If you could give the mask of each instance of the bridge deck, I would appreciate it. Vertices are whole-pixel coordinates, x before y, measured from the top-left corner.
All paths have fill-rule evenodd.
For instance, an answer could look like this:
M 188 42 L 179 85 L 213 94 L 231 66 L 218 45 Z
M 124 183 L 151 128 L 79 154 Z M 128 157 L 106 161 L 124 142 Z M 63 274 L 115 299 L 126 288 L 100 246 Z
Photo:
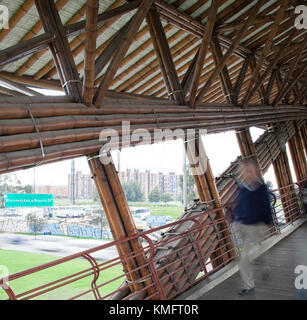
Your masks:
M 241 280 L 238 272 L 199 298 L 201 300 L 227 300 L 231 299 L 258 300 L 272 300 L 307 299 L 307 289 L 296 290 L 294 285 L 297 274 L 294 273 L 294 270 L 297 265 L 303 265 L 307 266 L 307 223 L 305 223 L 288 237 L 282 240 L 276 245 L 266 252 L 253 262 L 255 270 L 255 289 L 250 295 L 242 297 L 237 294 L 241 288 Z M 260 266 L 263 263 L 271 268 L 270 277 L 266 281 L 262 279 L 262 272 Z

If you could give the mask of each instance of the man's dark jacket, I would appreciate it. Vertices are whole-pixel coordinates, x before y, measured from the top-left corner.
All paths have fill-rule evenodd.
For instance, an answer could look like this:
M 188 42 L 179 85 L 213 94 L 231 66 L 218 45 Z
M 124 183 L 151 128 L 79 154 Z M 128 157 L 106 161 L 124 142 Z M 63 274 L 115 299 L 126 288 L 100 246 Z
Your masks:
M 257 223 L 262 222 L 266 224 L 270 224 L 272 220 L 272 215 L 269 197 L 269 193 L 266 185 L 262 182 L 256 189 L 252 190 L 243 184 L 239 186 L 239 195 L 235 210 L 235 220 L 244 224 L 253 224 Z

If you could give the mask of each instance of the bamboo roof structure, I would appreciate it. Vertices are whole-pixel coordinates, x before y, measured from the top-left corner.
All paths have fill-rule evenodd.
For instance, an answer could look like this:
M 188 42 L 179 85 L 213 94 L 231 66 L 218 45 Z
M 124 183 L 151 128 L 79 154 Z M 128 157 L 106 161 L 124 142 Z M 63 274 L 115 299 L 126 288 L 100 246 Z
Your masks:
M 294 10 L 301 1 L 265 1 L 245 31 L 243 37 L 238 37 L 252 10 L 256 1 L 226 0 L 219 1 L 214 19 L 209 18 L 211 1 L 166 1 L 160 0 L 155 2 L 167 40 L 178 77 L 181 83 L 190 67 L 202 42 L 203 35 L 206 31 L 207 43 L 203 44 L 202 60 L 196 71 L 199 76 L 198 88 L 193 87 L 193 92 L 198 93 L 216 68 L 216 63 L 210 39 L 213 34 L 222 53 L 229 55 L 224 65 L 227 69 L 230 84 L 237 89 L 236 95 L 239 103 L 243 101 L 251 79 L 255 82 L 255 74 L 271 66 L 283 81 L 289 74 L 289 82 L 303 68 L 305 70 L 295 84 L 288 98 L 292 101 L 297 97 L 295 93 L 302 93 L 306 88 L 306 30 L 296 30 L 294 26 L 297 15 Z M 48 45 L 53 39 L 53 35 L 45 32 L 34 0 L 18 1 L 4 0 L 0 3 L 9 9 L 9 29 L 2 29 L 0 33 L 0 54 L 1 77 L 16 82 L 41 88 L 52 88 L 62 90 L 59 77 Z M 112 91 L 130 94 L 151 96 L 167 99 L 168 95 L 147 22 L 144 18 L 134 36 L 131 44 L 120 63 L 108 89 Z M 95 55 L 96 60 L 95 83 L 97 87 L 110 62 L 107 57 L 100 55 L 107 47 L 110 51 L 118 45 L 120 34 L 126 24 L 136 12 L 140 1 L 131 1 L 127 3 L 122 0 L 112 1 L 99 1 L 96 50 Z M 84 77 L 85 29 L 86 1 L 76 1 L 60 0 L 55 2 L 63 25 L 80 79 Z M 198 102 L 222 103 L 227 101 L 220 80 L 216 76 L 207 90 Z M 9 48 L 21 46 L 26 41 L 32 41 L 26 55 L 22 53 L 16 57 L 8 57 Z M 277 80 L 270 84 L 269 99 L 274 100 L 279 90 Z M 255 71 L 250 65 L 240 73 L 247 55 L 251 55 L 257 66 Z M 259 90 L 269 84 L 272 69 L 267 71 Z M 262 99 L 257 93 L 250 98 L 249 103 L 260 103 Z M 276 54 L 281 51 L 277 63 L 272 67 Z M 230 46 L 237 37 L 237 45 L 229 51 Z M 206 22 L 211 22 L 212 31 L 206 29 Z M 285 40 L 285 49 L 281 50 Z M 295 64 L 294 70 L 290 69 Z
M 130 127 L 128 131 L 129 147 L 138 144 L 141 138 L 132 135 L 135 129 L 142 129 L 149 134 L 140 142 L 150 144 L 155 142 L 155 130 L 182 130 L 185 135 L 188 129 L 205 129 L 209 134 L 235 129 L 242 155 L 218 178 L 214 178 L 210 165 L 201 174 L 193 175 L 201 203 L 199 210 L 205 210 L 207 201 L 218 211 L 210 218 L 217 220 L 223 218 L 222 205 L 236 198 L 236 186 L 234 180 L 226 179 L 224 175 L 237 174 L 239 160 L 243 157 L 255 158 L 261 172 L 266 172 L 273 162 L 280 188 L 293 183 L 284 146 L 288 141 L 299 179 L 306 178 L 307 112 L 307 30 L 307 1 L 295 0 L 64 0 L 2 0 L 0 9 L 3 20 L 6 7 L 8 14 L 8 25 L 0 28 L 0 174 L 86 155 L 89 167 L 115 240 L 129 238 L 117 246 L 120 257 L 126 257 L 135 251 L 143 254 L 122 264 L 130 284 L 126 294 L 142 291 L 142 296 L 155 297 L 157 293 L 152 285 L 153 275 L 146 265 L 148 259 L 142 252 L 142 243 L 134 237 L 137 233 L 114 163 L 105 164 L 98 160 L 99 152 L 104 144 L 100 141 L 101 133 L 107 131 L 107 137 L 120 136 L 120 143 L 109 144 L 110 150 L 125 147 L 127 142 L 122 125 L 124 121 L 129 121 Z M 234 258 L 233 249 L 226 223 L 219 222 L 222 238 L 217 238 L 217 230 L 210 228 L 199 239 L 204 243 L 197 251 L 205 250 L 206 259 L 223 253 L 215 262 L 217 267 L 225 265 Z M 197 132 L 193 141 L 183 136 L 185 149 L 191 168 L 195 157 L 192 148 L 198 155 L 206 153 Z M 252 125 L 268 129 L 254 144 L 248 131 Z M 61 91 L 63 95 L 52 96 L 39 88 Z M 170 292 L 176 287 L 168 275 L 166 285 L 170 283 Z M 200 156 L 200 167 L 205 167 L 205 158 Z M 191 278 L 195 278 L 201 267 L 197 266 Z M 161 141 L 175 138 L 161 135 Z M 181 262 L 180 257 L 173 255 L 172 260 Z M 178 289 L 186 288 L 186 283 L 180 283 Z M 182 223 L 178 229 L 190 227 Z M 178 242 L 174 248 L 184 246 Z M 207 236 L 211 239 L 208 247 Z M 145 291 L 144 284 L 149 285 Z

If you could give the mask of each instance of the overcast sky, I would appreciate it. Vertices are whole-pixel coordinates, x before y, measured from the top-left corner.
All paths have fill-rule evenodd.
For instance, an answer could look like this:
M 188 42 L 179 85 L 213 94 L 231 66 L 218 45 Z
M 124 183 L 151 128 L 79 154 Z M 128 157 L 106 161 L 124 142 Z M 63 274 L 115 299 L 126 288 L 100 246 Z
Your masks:
M 128 149 L 123 149 L 120 153 L 120 167 L 121 171 L 128 169 L 138 169 L 142 171 L 149 169 L 153 172 L 160 172 L 167 173 L 174 170 L 177 174 L 182 174 L 183 162 L 183 150 L 182 139 L 176 141 L 164 142 L 152 145 L 132 147 Z M 207 135 L 203 137 L 205 148 L 212 167 L 213 172 L 216 176 L 223 172 L 240 153 L 235 134 L 232 130 L 231 132 Z M 67 181 L 71 168 L 71 161 L 69 160 L 53 164 L 40 166 L 35 169 L 35 181 L 37 185 L 67 185 Z M 16 174 L 23 184 L 33 184 L 33 168 L 27 170 L 17 171 Z M 75 169 L 84 173 L 90 173 L 86 159 L 83 157 L 75 160 Z M 272 167 L 264 178 L 271 181 L 276 188 L 276 183 Z M 256 140 L 264 131 L 256 128 L 251 128 L 253 140 Z M 117 151 L 112 152 L 115 164 L 117 165 Z

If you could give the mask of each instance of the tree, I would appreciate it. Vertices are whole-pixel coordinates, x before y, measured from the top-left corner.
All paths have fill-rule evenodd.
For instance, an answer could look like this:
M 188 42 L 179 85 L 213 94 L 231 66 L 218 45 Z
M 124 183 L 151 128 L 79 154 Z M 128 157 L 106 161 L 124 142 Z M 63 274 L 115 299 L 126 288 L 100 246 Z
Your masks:
M 34 233 L 36 239 L 36 235 L 44 229 L 46 222 L 43 218 L 40 218 L 35 215 L 37 214 L 33 214 L 31 213 L 26 216 L 26 219 L 28 226 L 33 233 Z
M 127 201 L 135 202 L 144 200 L 144 195 L 139 184 L 137 182 L 133 181 L 129 183 L 123 183 L 123 189 L 127 199 Z
M 33 187 L 31 185 L 27 185 L 23 187 L 24 192 L 27 194 L 31 194 L 32 192 Z
M 100 237 L 102 240 L 102 232 L 107 229 L 108 223 L 108 222 L 105 215 L 104 216 L 103 210 L 100 215 L 93 218 L 91 222 L 94 225 L 99 226 L 100 230 Z
M 172 201 L 173 201 L 173 199 L 172 195 L 171 195 L 167 193 L 162 193 L 160 197 L 160 201 L 164 202 L 165 203 Z
M 28 193 L 28 194 L 32 193 L 32 187 L 31 185 L 21 186 L 21 181 L 17 178 L 16 174 L 5 174 L 0 176 L 0 193 Z
M 17 178 L 16 174 L 3 174 L 5 175 L 0 175 L 0 192 L 3 193 L 15 193 L 21 189 L 21 183 Z
M 161 198 L 161 195 L 159 190 L 158 187 L 155 187 L 149 194 L 149 201 L 152 202 L 159 202 Z

